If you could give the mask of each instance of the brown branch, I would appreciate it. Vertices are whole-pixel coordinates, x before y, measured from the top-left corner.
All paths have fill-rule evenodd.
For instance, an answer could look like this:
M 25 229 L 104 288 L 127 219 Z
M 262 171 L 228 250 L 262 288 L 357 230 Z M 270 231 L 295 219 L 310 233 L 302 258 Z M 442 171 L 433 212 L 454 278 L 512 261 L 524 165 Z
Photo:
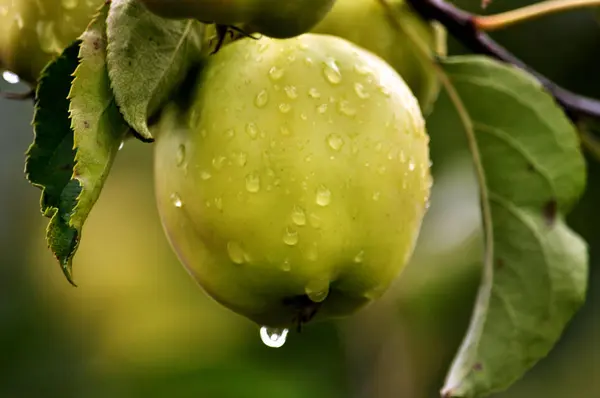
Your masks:
M 554 98 L 572 120 L 577 121 L 583 118 L 589 118 L 600 119 L 600 100 L 595 99 L 576 94 L 558 85 L 523 62 L 497 43 L 487 34 L 477 29 L 474 15 L 442 0 L 406 0 L 424 19 L 437 21 L 445 27 L 448 32 L 472 52 L 485 55 L 516 66 L 525 71 L 537 79 L 540 83 Z

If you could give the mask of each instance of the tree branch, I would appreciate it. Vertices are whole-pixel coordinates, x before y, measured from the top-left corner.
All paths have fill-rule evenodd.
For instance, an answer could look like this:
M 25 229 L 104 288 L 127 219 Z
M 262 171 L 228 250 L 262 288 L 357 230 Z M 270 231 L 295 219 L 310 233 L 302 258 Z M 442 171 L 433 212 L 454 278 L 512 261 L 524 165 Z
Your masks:
M 437 21 L 443 25 L 449 33 L 474 53 L 482 54 L 516 66 L 534 76 L 540 83 L 554 98 L 572 120 L 577 121 L 586 117 L 600 120 L 600 100 L 595 99 L 576 94 L 560 86 L 527 65 L 493 40 L 485 33 L 477 29 L 475 22 L 476 16 L 442 0 L 406 0 L 424 19 Z

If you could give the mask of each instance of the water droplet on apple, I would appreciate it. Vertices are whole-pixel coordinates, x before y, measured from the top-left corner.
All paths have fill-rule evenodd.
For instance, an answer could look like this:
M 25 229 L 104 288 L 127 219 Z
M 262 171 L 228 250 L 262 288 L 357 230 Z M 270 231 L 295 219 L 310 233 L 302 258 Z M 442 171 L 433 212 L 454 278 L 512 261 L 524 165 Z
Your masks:
M 352 116 L 356 115 L 357 111 L 356 108 L 352 107 L 349 101 L 345 100 L 343 100 L 338 103 L 338 111 L 342 114 L 348 116 Z
M 256 96 L 255 100 L 254 104 L 255 102 L 256 107 L 261 108 L 263 108 L 268 102 L 268 94 L 266 90 L 261 90 Z
M 311 88 L 308 90 L 308 94 L 311 98 L 315 99 L 319 99 L 321 96 L 321 94 L 317 88 Z
M 288 98 L 292 99 L 296 99 L 298 96 L 297 92 L 297 88 L 294 86 L 286 86 L 285 85 L 284 90 Z
M 233 263 L 238 264 L 243 264 L 244 262 L 245 257 L 245 253 L 241 246 L 238 242 L 234 241 L 229 241 L 227 244 L 227 250 L 229 257 Z
M 291 216 L 293 223 L 299 226 L 304 226 L 306 223 L 306 215 L 303 209 L 299 206 L 294 206 L 293 210 L 292 211 L 292 216 Z
M 280 112 L 286 114 L 284 113 L 288 113 L 291 109 L 291 105 L 287 103 L 281 103 L 278 108 L 279 108 Z
M 325 207 L 329 205 L 331 201 L 331 192 L 328 188 L 323 185 L 321 185 L 317 188 L 316 195 L 316 203 L 320 206 Z
M 219 210 L 223 210 L 223 202 L 221 197 L 217 197 L 214 199 L 215 203 L 215 207 Z
M 327 138 L 327 142 L 330 148 L 334 150 L 335 151 L 340 151 L 344 144 L 344 141 L 342 137 L 338 134 L 332 133 L 334 134 L 330 134 Z
M 329 59 L 325 64 L 323 70 L 324 75 L 327 81 L 332 84 L 339 84 L 342 80 L 342 76 L 340 71 L 336 63 L 333 59 Z
M 255 123 L 248 123 L 246 126 L 246 131 L 249 136 L 253 139 L 256 139 L 258 135 L 258 129 Z
M 295 229 L 288 227 L 287 227 L 284 233 L 283 240 L 285 244 L 290 246 L 294 246 L 298 243 L 299 239 L 298 233 Z
M 270 68 L 269 73 L 269 77 L 273 80 L 275 81 L 280 79 L 282 78 L 284 74 L 284 70 L 275 66 L 274 66 Z
M 370 97 L 370 95 L 362 84 L 357 82 L 356 84 L 355 82 L 354 88 L 355 92 L 359 98 L 364 99 L 366 99 Z
M 171 201 L 176 208 L 181 208 L 183 205 L 183 203 L 180 197 L 177 193 L 172 193 L 170 196 Z
M 260 178 L 257 174 L 253 173 L 251 173 L 246 176 L 246 190 L 251 193 L 255 193 L 259 191 L 260 189 Z
M 309 298 L 312 302 L 318 303 L 323 302 L 327 298 L 329 290 L 329 281 L 325 280 L 317 279 L 309 282 L 305 288 L 305 293 Z

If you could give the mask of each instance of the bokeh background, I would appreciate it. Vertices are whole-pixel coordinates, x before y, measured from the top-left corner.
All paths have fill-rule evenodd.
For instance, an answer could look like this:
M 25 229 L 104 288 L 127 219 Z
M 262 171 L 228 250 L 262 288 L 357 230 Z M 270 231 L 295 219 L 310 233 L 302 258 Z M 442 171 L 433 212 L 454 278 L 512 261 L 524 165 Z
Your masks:
M 386 297 L 349 320 L 310 325 L 301 335 L 291 334 L 283 349 L 267 348 L 259 341 L 258 327 L 209 300 L 181 267 L 167 244 L 157 214 L 153 193 L 151 146 L 128 141 L 116 162 L 102 194 L 85 227 L 81 247 L 75 259 L 75 276 L 80 288 L 70 287 L 43 241 L 47 220 L 39 213 L 39 191 L 24 181 L 22 156 L 32 139 L 30 102 L 0 101 L 0 398 L 75 397 L 153 398 L 158 397 L 241 398 L 436 398 L 447 369 L 466 329 L 480 275 L 480 238 L 476 188 L 462 131 L 447 99 L 443 94 L 428 122 L 436 182 L 432 202 L 413 261 Z M 587 303 L 575 318 L 552 353 L 509 390 L 496 396 L 500 398 L 600 398 L 600 163 L 589 160 L 589 190 L 569 219 L 572 226 L 589 241 L 591 254 L 590 285 Z M 577 11 L 549 17 L 494 34 L 497 39 L 529 64 L 571 89 L 600 99 L 600 26 L 593 11 Z M 497 12 L 524 4 L 523 0 L 495 0 L 486 12 Z M 459 0 L 460 5 L 471 10 L 481 10 L 476 0 Z M 0 80 L 1 90 L 24 89 Z M 451 40 L 450 53 L 461 53 L 463 49 Z

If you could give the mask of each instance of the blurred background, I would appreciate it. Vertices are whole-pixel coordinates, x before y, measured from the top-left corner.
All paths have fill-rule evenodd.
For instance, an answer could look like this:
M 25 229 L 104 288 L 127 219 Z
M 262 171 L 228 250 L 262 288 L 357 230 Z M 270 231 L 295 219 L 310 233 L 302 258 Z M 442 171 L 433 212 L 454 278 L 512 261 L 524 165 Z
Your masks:
M 131 141 L 126 144 L 87 223 L 74 268 L 79 288 L 69 286 L 44 241 L 47 220 L 39 214 L 39 190 L 27 184 L 23 174 L 24 153 L 32 139 L 30 102 L 0 101 L 0 398 L 75 397 L 149 398 L 154 397 L 259 398 L 436 398 L 447 369 L 467 327 L 480 274 L 480 240 L 477 195 L 462 130 L 446 97 L 442 95 L 429 119 L 435 182 L 433 198 L 413 261 L 386 297 L 349 320 L 310 325 L 300 335 L 292 333 L 281 349 L 266 348 L 260 341 L 258 327 L 209 300 L 185 272 L 168 246 L 159 221 L 153 195 L 151 146 Z M 591 253 L 590 284 L 587 303 L 570 324 L 558 346 L 522 380 L 496 398 L 600 398 L 600 201 L 600 164 L 590 160 L 588 192 L 569 218 L 571 226 L 588 241 Z M 580 11 L 549 17 L 494 34 L 497 39 L 525 61 L 572 90 L 600 99 L 600 27 L 593 11 Z M 525 4 L 522 0 L 495 0 L 486 12 L 493 13 Z M 478 2 L 461 0 L 457 3 L 469 10 L 479 10 Z M 24 89 L 0 79 L 1 90 Z M 462 53 L 461 47 L 451 40 L 450 53 Z

